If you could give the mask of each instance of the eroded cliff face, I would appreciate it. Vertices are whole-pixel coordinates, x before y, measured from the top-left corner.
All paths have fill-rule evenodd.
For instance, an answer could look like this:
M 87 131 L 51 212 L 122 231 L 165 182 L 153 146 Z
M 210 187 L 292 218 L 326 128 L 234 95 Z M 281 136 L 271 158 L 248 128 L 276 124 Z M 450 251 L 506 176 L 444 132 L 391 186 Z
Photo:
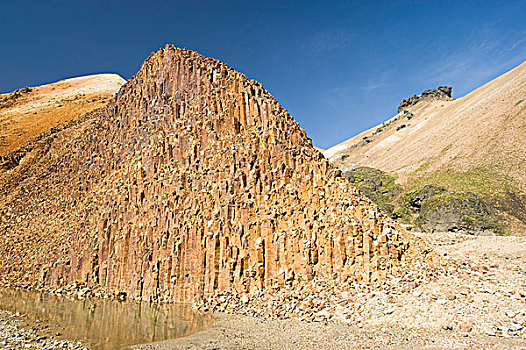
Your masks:
M 317 278 L 329 278 L 338 281 L 373 281 L 400 272 L 410 249 L 410 237 L 344 180 L 313 145 L 304 131 L 262 86 L 218 61 L 190 51 L 168 46 L 149 57 L 135 76 L 125 84 L 108 107 L 35 142 L 17 166 L 0 174 L 0 215 L 0 273 L 4 284 L 58 288 L 75 282 L 105 294 L 123 292 L 130 298 L 169 301 L 196 301 L 218 292 L 232 291 L 240 294 L 282 286 L 292 287 Z

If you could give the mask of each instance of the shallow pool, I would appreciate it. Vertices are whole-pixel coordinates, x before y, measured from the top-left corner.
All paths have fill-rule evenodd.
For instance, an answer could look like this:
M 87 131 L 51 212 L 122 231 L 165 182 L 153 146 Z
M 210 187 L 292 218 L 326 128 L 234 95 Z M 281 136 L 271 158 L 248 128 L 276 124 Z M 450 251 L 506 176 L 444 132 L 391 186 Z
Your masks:
M 123 302 L 98 299 L 91 299 L 79 300 L 45 293 L 11 289 L 0 289 L 0 309 L 26 314 L 31 321 L 39 320 L 50 327 L 47 331 L 51 334 L 60 333 L 60 338 L 80 341 L 92 350 L 121 349 L 126 349 L 135 344 L 140 344 L 182 337 L 205 329 L 211 326 L 213 320 L 211 316 L 199 314 L 186 305 L 153 303 L 128 301 Z

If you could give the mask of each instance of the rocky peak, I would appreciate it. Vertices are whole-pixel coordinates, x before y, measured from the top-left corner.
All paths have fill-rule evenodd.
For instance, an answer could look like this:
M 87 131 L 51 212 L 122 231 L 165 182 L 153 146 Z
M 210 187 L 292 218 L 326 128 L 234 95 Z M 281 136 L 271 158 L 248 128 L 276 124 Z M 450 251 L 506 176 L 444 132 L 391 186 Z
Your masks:
M 399 113 L 406 109 L 408 107 L 416 104 L 421 101 L 442 100 L 454 100 L 451 96 L 452 91 L 452 87 L 448 86 L 440 86 L 439 88 L 426 90 L 419 95 L 416 94 L 409 98 L 402 100 L 398 108 Z
M 149 57 L 136 75 L 125 84 L 107 108 L 87 121 L 56 134 L 43 151 L 53 150 L 34 158 L 38 163 L 22 162 L 29 169 L 17 177 L 18 166 L 0 175 L 0 204 L 0 232 L 8 232 L 0 237 L 0 275 L 12 285 L 59 287 L 79 283 L 102 294 L 124 295 L 136 299 L 191 302 L 226 292 L 242 295 L 288 287 L 301 291 L 306 282 L 325 278 L 337 282 L 382 280 L 402 272 L 415 244 L 406 232 L 382 213 L 354 187 L 348 184 L 314 147 L 304 131 L 290 115 L 262 86 L 217 60 L 169 45 Z
M 16 100 L 25 95 L 31 93 L 32 89 L 28 87 L 23 87 L 25 88 L 18 89 L 11 93 L 0 95 L 0 108 L 5 108 L 11 106 Z

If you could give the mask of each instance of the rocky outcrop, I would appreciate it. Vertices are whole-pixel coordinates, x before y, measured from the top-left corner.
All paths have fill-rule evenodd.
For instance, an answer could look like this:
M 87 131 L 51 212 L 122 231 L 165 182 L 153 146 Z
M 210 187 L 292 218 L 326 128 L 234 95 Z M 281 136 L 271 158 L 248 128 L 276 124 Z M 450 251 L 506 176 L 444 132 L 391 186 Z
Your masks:
M 454 99 L 451 96 L 452 91 L 452 87 L 446 86 L 441 86 L 436 89 L 432 89 L 426 90 L 419 95 L 413 95 L 412 97 L 402 100 L 398 108 L 398 113 L 403 112 L 406 108 L 414 105 L 418 103 L 423 101 L 440 100 L 445 100 L 449 101 Z
M 430 197 L 424 200 L 421 204 L 420 214 L 415 223 L 418 228 L 425 232 L 462 232 L 474 234 L 492 234 L 500 231 L 500 226 L 490 208 L 477 196 L 471 193 L 466 194 L 452 193 L 441 193 Z
M 471 234 L 502 234 L 502 227 L 499 223 L 491 207 L 475 194 L 463 192 L 452 192 L 440 186 L 434 185 L 426 185 L 405 193 L 398 200 L 398 207 L 396 210 L 404 221 L 409 222 L 415 226 L 417 230 L 425 232 L 461 232 Z
M 332 284 L 353 281 L 379 281 L 402 271 L 419 244 L 344 179 L 312 145 L 311 141 L 288 113 L 262 86 L 218 61 L 190 51 L 169 46 L 149 56 L 135 76 L 123 86 L 111 103 L 103 110 L 94 112 L 80 122 L 37 142 L 19 159 L 0 175 L 0 275 L 4 284 L 34 287 L 58 287 L 75 284 L 102 294 L 115 294 L 136 299 L 171 301 L 196 301 L 218 293 L 229 292 L 239 295 L 274 290 L 283 286 L 300 291 L 302 284 L 319 279 L 330 279 Z
M 406 206 L 412 208 L 415 210 L 420 210 L 422 207 L 422 203 L 426 200 L 439 194 L 446 192 L 446 189 L 442 187 L 434 185 L 426 185 L 419 189 L 411 192 L 405 196 L 406 202 Z
M 343 176 L 347 179 L 365 195 L 375 203 L 385 212 L 392 216 L 397 216 L 394 213 L 395 206 L 391 203 L 404 191 L 402 187 L 395 183 L 395 178 L 392 176 L 378 169 L 367 167 L 358 167 L 344 172 Z
M 31 88 L 27 87 L 25 87 L 14 91 L 13 92 L 8 94 L 0 95 L 0 108 L 6 108 L 11 106 L 22 96 L 31 92 Z
M 404 190 L 402 186 L 396 184 L 394 176 L 380 170 L 369 167 L 359 167 L 346 171 L 342 174 L 348 180 L 392 218 L 413 226 L 419 231 L 428 232 L 462 232 L 472 234 L 502 234 L 502 228 L 492 208 L 481 199 L 473 193 L 451 192 L 443 187 L 430 184 L 419 187 L 411 191 Z M 518 201 L 517 208 L 521 207 Z

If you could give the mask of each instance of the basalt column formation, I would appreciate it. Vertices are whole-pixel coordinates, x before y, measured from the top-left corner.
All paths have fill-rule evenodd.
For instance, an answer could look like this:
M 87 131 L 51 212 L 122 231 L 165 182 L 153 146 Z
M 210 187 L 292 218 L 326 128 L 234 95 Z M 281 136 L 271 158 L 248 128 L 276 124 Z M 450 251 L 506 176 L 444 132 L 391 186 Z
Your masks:
M 218 61 L 187 50 L 167 46 L 149 57 L 135 76 L 124 85 L 106 109 L 87 116 L 82 121 L 41 138 L 32 149 L 40 149 L 38 156 L 27 155 L 17 166 L 1 173 L 0 271 L 4 284 L 57 288 L 76 282 L 102 293 L 124 292 L 129 298 L 169 301 L 196 301 L 218 292 L 231 291 L 240 294 L 283 286 L 293 287 L 320 277 L 344 281 L 373 281 L 398 273 L 409 255 L 410 241 L 406 234 L 347 182 L 312 145 L 311 141 L 284 108 L 258 83 Z

